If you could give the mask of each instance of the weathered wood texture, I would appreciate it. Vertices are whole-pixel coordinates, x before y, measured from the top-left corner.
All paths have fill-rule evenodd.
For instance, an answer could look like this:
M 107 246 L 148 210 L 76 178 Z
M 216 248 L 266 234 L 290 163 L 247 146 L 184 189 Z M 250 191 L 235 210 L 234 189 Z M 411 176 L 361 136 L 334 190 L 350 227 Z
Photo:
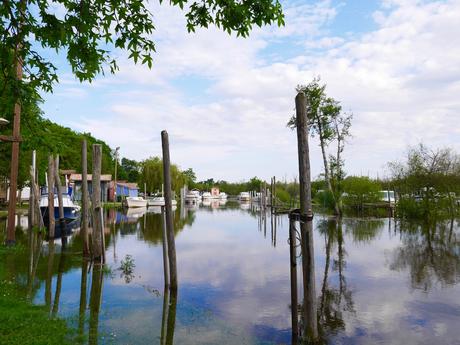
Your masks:
M 171 289 L 177 289 L 177 277 L 176 254 L 175 246 L 174 229 L 172 209 L 172 196 L 171 185 L 170 164 L 169 141 L 168 134 L 165 130 L 161 132 L 162 144 L 163 162 L 164 184 L 165 211 L 166 215 L 166 223 L 168 243 L 169 270 L 170 272 L 170 285 Z
M 314 271 L 314 257 L 312 225 L 312 215 L 311 185 L 309 151 L 308 138 L 307 103 L 306 96 L 300 91 L 295 98 L 296 108 L 297 136 L 298 144 L 299 174 L 300 202 L 300 214 L 310 220 L 300 221 L 301 237 L 301 243 L 303 270 L 304 300 L 305 326 L 305 333 L 311 340 L 315 340 L 318 336 L 316 308 L 315 276 Z
M 86 140 L 82 140 L 82 200 L 82 211 L 81 228 L 83 244 L 83 256 L 89 256 L 88 232 L 89 202 L 88 192 L 87 173 L 87 144 Z
M 57 191 L 58 199 L 59 215 L 59 219 L 62 227 L 63 224 L 64 218 L 64 209 L 63 205 L 62 188 L 59 173 L 59 156 L 57 155 L 55 159 L 55 165 L 54 172 L 55 184 Z
M 55 226 L 54 203 L 54 168 L 55 162 L 51 154 L 48 158 L 48 224 L 48 234 L 50 239 L 53 239 L 55 235 Z
M 103 255 L 102 251 L 103 247 L 102 226 L 101 218 L 100 214 L 101 210 L 101 181 L 100 183 L 101 175 L 102 151 L 102 146 L 96 143 L 93 147 L 93 160 L 92 164 L 93 168 L 92 177 L 92 220 L 93 218 L 92 226 L 92 252 L 93 260 L 99 262 L 103 262 Z

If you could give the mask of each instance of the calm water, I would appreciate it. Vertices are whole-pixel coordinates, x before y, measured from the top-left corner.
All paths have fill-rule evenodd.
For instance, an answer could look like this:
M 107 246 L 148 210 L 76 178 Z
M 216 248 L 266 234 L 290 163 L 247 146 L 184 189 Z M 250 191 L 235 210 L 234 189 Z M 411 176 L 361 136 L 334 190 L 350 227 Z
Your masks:
M 88 336 L 91 343 L 110 344 L 159 344 L 163 326 L 169 325 L 168 342 L 178 344 L 291 344 L 288 220 L 285 215 L 272 220 L 268 213 L 264 224 L 257 210 L 236 204 L 221 205 L 216 203 L 195 209 L 175 211 L 176 242 L 179 282 L 177 304 L 164 302 L 161 216 L 156 209 L 121 212 L 110 210 L 106 213 L 105 231 L 109 271 L 99 272 L 80 261 L 81 240 L 77 232 L 70 238 L 64 252 L 60 240 L 56 240 L 54 246 L 38 242 L 25 231 L 18 233 L 21 243 L 34 245 L 35 250 L 24 254 L 21 260 L 4 262 L 10 275 L 22 284 L 34 303 L 49 305 L 51 313 L 66 317 L 72 326 Z M 460 227 L 457 221 L 429 225 L 400 223 L 387 219 L 372 220 L 346 219 L 339 223 L 318 214 L 314 220 L 314 237 L 316 288 L 320 332 L 326 344 L 460 344 Z M 299 303 L 302 298 L 299 260 Z M 1 237 L 5 227 L 3 219 L 0 223 Z M 132 265 L 126 265 L 128 254 L 132 259 Z

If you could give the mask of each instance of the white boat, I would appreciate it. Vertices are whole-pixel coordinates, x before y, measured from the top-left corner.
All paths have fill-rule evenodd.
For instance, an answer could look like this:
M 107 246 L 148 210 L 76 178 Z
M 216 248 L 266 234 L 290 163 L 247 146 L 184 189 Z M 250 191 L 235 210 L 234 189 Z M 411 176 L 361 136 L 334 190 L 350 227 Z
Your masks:
M 69 219 L 75 219 L 79 217 L 80 206 L 74 204 L 69 194 L 65 193 L 62 193 L 62 198 L 64 213 L 64 218 Z M 47 218 L 48 206 L 48 194 L 44 192 L 41 196 L 39 204 L 41 212 L 44 218 Z M 58 196 L 56 192 L 54 195 L 54 209 L 55 219 L 59 219 L 59 209 Z
M 126 200 L 128 208 L 137 207 L 147 207 L 147 200 L 141 197 L 127 197 Z
M 213 198 L 211 193 L 209 192 L 204 192 L 202 195 L 203 200 L 205 199 L 209 199 L 208 200 Z
M 195 203 L 202 199 L 201 198 L 200 194 L 198 190 L 192 190 L 187 193 L 185 197 L 185 201 L 189 203 Z
M 241 192 L 238 197 L 239 200 L 242 201 L 250 201 L 250 196 L 249 192 Z
M 224 192 L 220 192 L 219 195 L 219 199 L 222 200 L 226 200 L 227 198 L 227 194 Z
M 156 196 L 154 197 L 147 197 L 148 206 L 165 206 L 165 201 L 164 197 L 160 196 Z M 177 201 L 176 200 L 172 200 L 172 206 L 176 206 L 177 205 Z

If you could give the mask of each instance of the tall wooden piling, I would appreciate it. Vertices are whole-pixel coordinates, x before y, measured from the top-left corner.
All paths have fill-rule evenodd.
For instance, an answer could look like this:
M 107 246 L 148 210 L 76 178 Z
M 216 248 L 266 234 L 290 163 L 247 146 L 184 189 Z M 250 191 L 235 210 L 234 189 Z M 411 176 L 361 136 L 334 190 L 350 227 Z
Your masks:
M 52 154 L 48 158 L 48 176 L 47 174 L 48 182 L 48 222 L 49 224 L 48 235 L 50 239 L 53 239 L 55 235 L 55 225 L 54 202 L 54 168 L 55 163 Z
M 61 229 L 61 231 L 64 231 L 65 226 L 64 219 L 64 210 L 62 192 L 62 188 L 59 173 L 59 155 L 57 155 L 55 159 L 55 165 L 54 172 L 55 184 L 57 191 L 58 198 L 59 218 L 59 225 Z
M 172 205 L 171 179 L 170 172 L 170 163 L 169 140 L 167 131 L 163 130 L 161 133 L 162 142 L 163 164 L 164 186 L 165 209 L 168 246 L 169 267 L 170 275 L 170 285 L 171 289 L 177 289 L 177 275 L 176 256 L 174 232 L 173 222 Z
M 88 233 L 88 216 L 89 212 L 88 201 L 89 201 L 88 194 L 87 171 L 87 143 L 85 139 L 82 142 L 82 200 L 82 219 L 81 228 L 83 243 L 83 254 L 86 258 L 89 254 Z
M 312 342 L 317 339 L 318 335 L 317 323 L 316 306 L 315 278 L 314 269 L 314 252 L 313 241 L 312 218 L 313 220 L 311 193 L 311 186 L 310 165 L 308 139 L 307 102 L 305 94 L 300 91 L 295 98 L 296 107 L 296 114 L 298 149 L 299 169 L 300 205 L 300 218 L 302 261 L 303 269 L 304 301 L 305 325 L 304 332 Z
M 103 262 L 103 243 L 101 215 L 101 181 L 100 183 L 101 175 L 102 151 L 102 146 L 99 144 L 93 144 L 93 152 L 92 163 L 93 167 L 92 178 L 92 212 L 93 216 L 92 243 L 92 252 L 93 260 L 99 262 Z

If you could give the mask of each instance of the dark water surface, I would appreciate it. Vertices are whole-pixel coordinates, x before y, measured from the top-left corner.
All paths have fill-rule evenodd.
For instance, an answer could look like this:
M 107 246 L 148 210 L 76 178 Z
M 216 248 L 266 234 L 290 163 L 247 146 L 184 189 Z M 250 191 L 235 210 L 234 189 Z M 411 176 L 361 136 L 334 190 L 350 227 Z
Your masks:
M 176 344 L 291 344 L 291 334 L 288 225 L 287 215 L 274 219 L 267 213 L 265 226 L 257 210 L 236 204 L 221 205 L 214 203 L 194 210 L 178 209 L 175 213 L 176 244 L 179 282 L 177 305 L 172 302 L 164 305 L 161 216 L 158 209 L 106 212 L 105 231 L 108 269 L 94 269 L 80 260 L 81 240 L 78 231 L 71 236 L 63 252 L 60 239 L 50 246 L 25 230 L 17 233 L 21 242 L 34 248 L 33 252 L 26 251 L 20 260 L 2 262 L 9 274 L 21 284 L 35 304 L 48 304 L 51 314 L 63 316 L 92 343 L 109 344 L 159 344 L 162 332 L 169 323 L 168 342 Z M 460 227 L 458 221 L 433 224 L 410 224 L 388 219 L 366 219 L 346 218 L 340 223 L 317 214 L 314 220 L 314 234 L 316 290 L 320 331 L 325 342 L 335 344 L 460 344 Z M 299 303 L 302 303 L 301 266 L 299 260 Z M 0 220 L 0 230 L 3 238 L 5 229 L 4 220 Z

